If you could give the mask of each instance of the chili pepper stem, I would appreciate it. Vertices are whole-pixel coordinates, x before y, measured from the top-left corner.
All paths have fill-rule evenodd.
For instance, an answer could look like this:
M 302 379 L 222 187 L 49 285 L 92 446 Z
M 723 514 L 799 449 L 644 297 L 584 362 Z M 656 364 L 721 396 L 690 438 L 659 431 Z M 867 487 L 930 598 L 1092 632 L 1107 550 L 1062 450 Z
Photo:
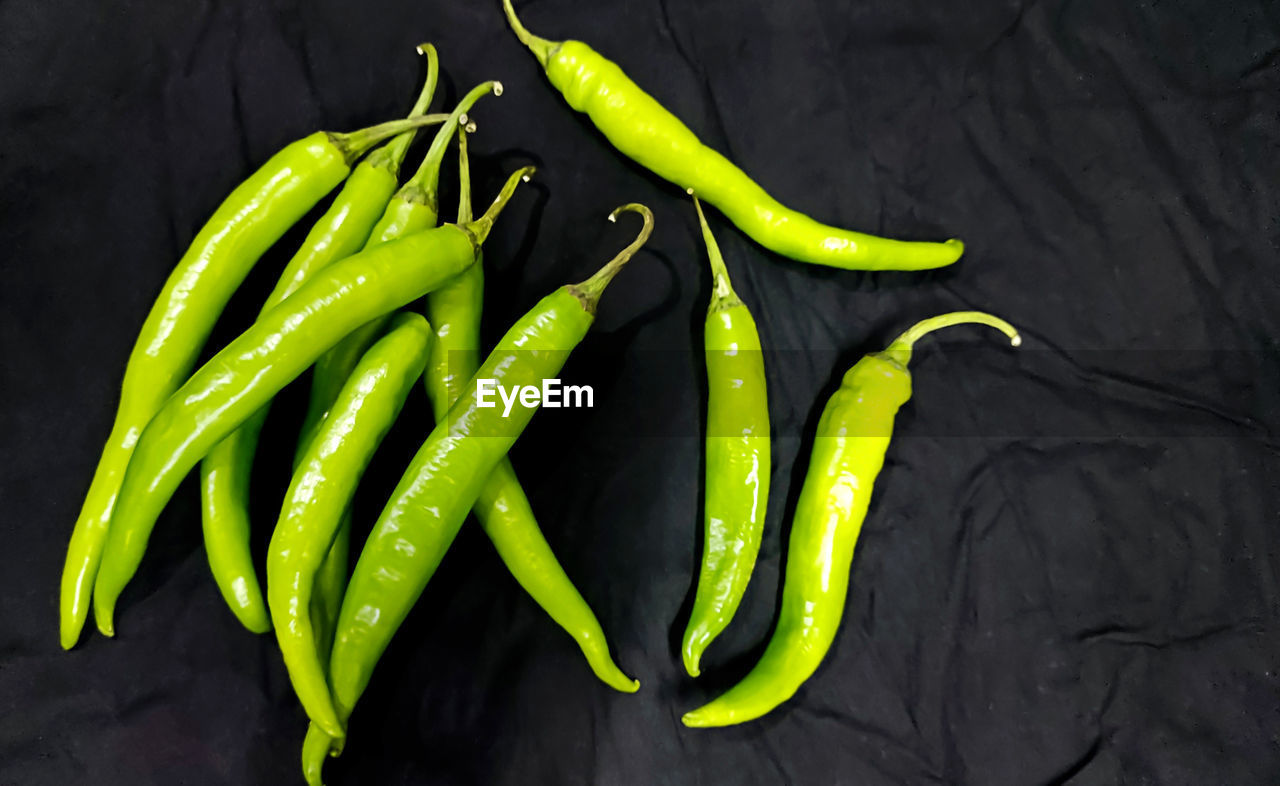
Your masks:
M 510 24 L 520 41 L 528 47 L 545 68 L 560 47 L 562 42 L 551 41 L 534 35 L 526 29 L 516 15 L 511 0 L 503 0 L 504 11 Z
M 467 135 L 474 130 L 474 123 L 467 123 L 458 127 L 459 169 L 459 201 L 456 220 L 459 224 L 470 222 L 473 218 L 473 211 L 471 199 L 470 176 Z
M 464 96 L 450 113 L 437 133 L 416 173 L 400 190 L 400 197 L 419 201 L 438 213 L 438 173 L 449 142 L 458 128 L 469 123 L 468 112 L 480 98 L 491 93 L 497 97 L 503 94 L 503 85 L 497 81 L 489 81 L 477 85 Z
M 1011 343 L 1014 347 L 1021 345 L 1021 336 L 1013 326 L 1004 320 L 984 312 L 970 311 L 959 311 L 944 314 L 923 320 L 914 325 L 893 341 L 883 353 L 904 367 L 908 365 L 911 359 L 914 343 L 924 336 L 939 329 L 960 324 L 982 324 L 998 329 L 1010 338 Z
M 372 147 L 387 139 L 424 126 L 439 124 L 447 121 L 450 115 L 440 114 L 432 114 L 390 121 L 356 131 L 344 133 L 327 132 L 331 143 L 340 150 L 349 164 L 356 160 Z
M 693 199 L 704 241 L 708 251 L 709 262 L 713 277 L 713 291 L 709 309 L 714 310 L 741 302 L 732 287 L 722 254 L 706 220 L 701 204 L 692 188 L 686 190 Z
M 493 224 L 502 211 L 520 183 L 529 181 L 537 168 L 533 166 L 526 166 L 512 173 L 493 202 L 480 218 L 459 225 L 472 236 L 473 242 L 477 248 L 484 242 L 492 228 Z
M 609 222 L 616 222 L 617 216 L 623 212 L 637 212 L 643 217 L 643 225 L 636 238 L 605 265 L 585 281 L 569 286 L 569 291 L 579 300 L 586 311 L 591 314 L 596 313 L 596 306 L 605 289 L 613 278 L 647 241 L 653 229 L 654 219 L 651 210 L 646 206 L 636 203 L 630 203 L 617 208 L 608 215 Z
M 439 68 L 437 51 L 431 43 L 422 43 L 416 48 L 419 53 L 427 58 L 427 75 L 422 89 L 417 100 L 409 113 L 409 117 L 414 118 L 425 114 L 432 100 L 437 85 Z M 390 163 L 394 171 L 398 173 L 400 164 L 404 159 L 408 149 L 414 138 L 414 134 L 405 133 L 397 136 L 383 148 L 373 154 L 384 156 L 386 161 Z

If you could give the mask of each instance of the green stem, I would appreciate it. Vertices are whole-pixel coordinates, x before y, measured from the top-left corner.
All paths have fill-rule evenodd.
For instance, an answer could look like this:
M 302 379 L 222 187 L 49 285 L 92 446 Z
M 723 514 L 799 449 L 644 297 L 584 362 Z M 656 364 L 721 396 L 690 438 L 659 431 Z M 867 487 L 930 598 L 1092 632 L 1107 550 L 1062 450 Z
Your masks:
M 329 141 L 342 153 L 348 164 L 353 163 L 372 147 L 389 138 L 424 126 L 440 124 L 448 120 L 449 115 L 439 114 L 430 114 L 417 117 L 390 121 L 349 133 L 328 132 Z
M 692 188 L 686 191 L 692 197 L 700 224 L 703 237 L 708 253 L 709 262 L 713 277 L 713 290 L 711 304 L 712 310 L 741 302 L 732 288 L 725 263 L 717 242 L 712 234 L 699 201 Z
M 530 49 L 545 69 L 548 65 L 550 60 L 563 43 L 548 40 L 534 35 L 526 29 L 516 15 L 511 0 L 503 0 L 504 10 L 510 25 L 520 41 Z
M 1004 320 L 984 312 L 972 311 L 959 311 L 940 315 L 920 321 L 902 334 L 890 344 L 882 354 L 887 355 L 904 367 L 910 363 L 914 343 L 924 336 L 939 329 L 960 324 L 982 324 L 998 329 L 1010 338 L 1011 343 L 1014 347 L 1021 345 L 1021 336 L 1013 326 Z
M 529 181 L 536 171 L 536 167 L 526 166 L 512 173 L 495 199 L 483 215 L 479 218 L 461 225 L 463 229 L 470 233 L 477 249 L 485 241 L 497 217 L 502 211 L 520 183 Z
M 633 241 L 593 275 L 585 281 L 570 286 L 569 290 L 578 298 L 587 312 L 594 315 L 596 306 L 603 292 L 613 278 L 648 240 L 653 228 L 654 220 L 651 210 L 646 206 L 636 203 L 630 203 L 614 209 L 608 217 L 611 222 L 616 222 L 617 216 L 623 212 L 637 212 L 643 217 L 643 224 L 641 230 Z
M 468 123 L 467 113 L 480 98 L 491 93 L 499 97 L 503 91 L 502 83 L 495 81 L 489 81 L 476 86 L 465 95 L 449 115 L 435 137 L 416 173 L 399 191 L 400 198 L 421 202 L 439 213 L 438 194 L 439 170 L 448 145 L 459 126 Z
M 459 202 L 456 223 L 461 224 L 471 221 L 473 217 L 468 150 L 467 145 L 467 135 L 469 130 L 468 126 L 458 126 L 459 175 Z
M 427 75 L 422 89 L 416 102 L 409 113 L 409 117 L 417 117 L 425 114 L 432 100 L 437 85 L 439 68 L 437 51 L 431 43 L 424 43 L 417 46 L 417 51 L 427 58 Z M 397 136 L 380 151 L 376 151 L 373 155 L 382 155 L 376 163 L 383 166 L 393 174 L 398 176 L 401 165 L 414 138 L 416 132 L 408 132 Z

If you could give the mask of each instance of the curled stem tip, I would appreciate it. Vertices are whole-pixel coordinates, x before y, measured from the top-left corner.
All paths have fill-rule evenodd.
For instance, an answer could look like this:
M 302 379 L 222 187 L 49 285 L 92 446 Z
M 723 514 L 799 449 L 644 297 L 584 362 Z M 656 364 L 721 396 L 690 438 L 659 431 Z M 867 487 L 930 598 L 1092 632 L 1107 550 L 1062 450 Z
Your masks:
M 713 276 L 713 287 L 712 300 L 713 304 L 735 297 L 722 254 L 707 222 L 699 199 L 693 194 L 693 190 L 689 189 L 699 221 L 703 238 L 707 249 L 709 262 Z
M 405 185 L 404 189 L 422 189 L 428 206 L 435 207 L 436 193 L 439 171 L 447 146 L 460 125 L 466 125 L 470 120 L 468 113 L 480 98 L 491 93 L 497 94 L 500 83 L 492 80 L 475 86 L 462 98 L 446 119 L 436 135 L 416 173 Z
M 958 311 L 940 315 L 920 321 L 908 329 L 890 344 L 885 353 L 904 366 L 909 363 L 915 342 L 927 334 L 946 327 L 962 324 L 982 324 L 998 329 L 1008 337 L 1012 346 L 1021 346 L 1022 340 L 1016 328 L 1006 321 L 988 313 L 975 311 Z
M 472 235 L 474 244 L 478 248 L 487 237 L 497 217 L 502 211 L 519 185 L 523 182 L 528 182 L 536 171 L 536 166 L 526 166 L 512 173 L 492 203 L 483 215 L 477 219 L 467 222 L 463 227 Z
M 636 203 L 629 203 L 613 210 L 608 217 L 611 222 L 616 222 L 617 217 L 624 212 L 635 212 L 642 216 L 643 224 L 635 239 L 587 280 L 571 286 L 570 290 L 575 294 L 589 313 L 594 313 L 596 305 L 604 290 L 613 278 L 648 240 L 653 230 L 654 218 L 651 210 L 646 206 Z
M 389 138 L 424 126 L 440 124 L 448 120 L 448 115 L 440 114 L 428 114 L 415 117 L 390 121 L 348 133 L 328 132 L 331 143 L 341 152 L 348 163 L 352 163 L 372 147 Z
M 438 58 L 436 49 L 432 43 L 428 42 L 417 44 L 416 50 L 418 54 L 426 56 L 434 59 Z
M 506 16 L 510 25 L 520 41 L 531 50 L 534 55 L 545 68 L 560 45 L 560 42 L 554 42 L 534 35 L 527 30 L 516 15 L 513 7 L 512 0 L 503 0 L 503 5 Z

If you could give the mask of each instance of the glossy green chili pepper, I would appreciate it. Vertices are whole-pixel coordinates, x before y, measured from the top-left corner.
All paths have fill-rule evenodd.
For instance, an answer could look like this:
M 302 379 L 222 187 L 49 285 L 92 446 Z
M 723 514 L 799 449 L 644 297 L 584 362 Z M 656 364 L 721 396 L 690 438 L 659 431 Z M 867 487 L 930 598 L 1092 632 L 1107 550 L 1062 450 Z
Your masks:
M 415 174 L 396 193 L 387 205 L 365 246 L 366 250 L 437 225 L 439 213 L 438 190 L 439 172 L 448 144 L 457 128 L 469 124 L 467 114 L 479 99 L 491 93 L 498 97 L 504 92 L 500 82 L 490 81 L 476 86 L 464 96 L 438 131 Z M 384 330 L 391 315 L 386 314 L 360 326 L 320 358 L 313 373 L 309 404 L 299 438 L 298 453 L 303 451 L 359 359 Z M 345 587 L 349 561 L 350 523 L 348 514 L 333 541 L 333 552 L 319 572 L 313 597 L 313 618 L 319 646 L 323 652 L 328 653 L 333 626 Z
M 362 357 L 312 440 L 294 475 L 268 550 L 267 575 L 271 614 L 282 655 L 295 690 L 308 716 L 331 736 L 342 737 L 344 733 L 332 703 L 310 613 L 313 584 L 369 460 L 399 414 L 407 396 L 423 372 L 430 348 L 431 328 L 423 317 L 408 312 L 393 317 L 391 329 Z
M 604 682 L 619 691 L 634 692 L 639 684 L 620 670 L 610 655 L 608 645 L 598 620 L 563 569 L 543 535 L 508 457 L 500 460 L 482 488 L 473 511 L 480 524 L 513 576 L 538 604 L 577 642 L 593 671 Z M 434 331 L 433 350 L 425 379 L 437 422 L 444 418 L 480 365 L 480 320 L 482 309 L 484 278 L 482 260 L 427 296 L 427 314 Z M 460 200 L 458 222 L 470 219 L 469 174 L 465 132 L 459 131 Z
M 766 248 L 795 260 L 840 268 L 862 270 L 913 270 L 941 267 L 955 262 L 963 252 L 963 243 L 957 239 L 936 243 L 892 240 L 826 225 L 781 204 L 720 153 L 704 145 L 688 127 L 638 86 L 615 64 L 581 41 L 550 41 L 530 34 L 516 16 L 510 0 L 502 0 L 512 29 L 540 62 L 553 86 L 562 94 L 573 109 L 585 113 L 616 149 L 662 178 L 694 192 L 718 208 L 739 228 Z
M 760 717 L 791 697 L 818 667 L 833 642 L 843 612 L 854 550 L 890 440 L 896 413 L 911 397 L 911 379 L 908 367 L 914 343 L 929 332 L 954 324 L 977 323 L 992 326 L 1007 334 L 1015 346 L 1021 343 L 1017 331 L 1007 322 L 982 312 L 953 312 L 922 321 L 905 332 L 884 351 L 864 357 L 845 374 L 840 387 L 824 407 L 809 465 L 794 517 L 786 563 L 781 613 L 776 629 L 760 661 L 743 680 L 712 702 L 683 716 L 685 726 L 708 727 L 737 724 Z
M 766 516 L 771 467 L 770 430 L 765 371 L 760 340 L 751 313 L 732 288 L 722 256 L 695 195 L 694 200 L 713 273 L 713 290 L 704 330 L 708 386 L 704 519 L 705 535 L 704 553 L 693 607 L 683 640 L 681 657 L 690 676 L 699 676 L 699 661 L 707 646 L 728 626 L 741 601 L 754 568 Z
M 83 627 L 120 485 L 140 435 L 149 420 L 186 377 L 226 302 L 262 254 L 289 228 L 350 173 L 352 163 L 376 143 L 434 120 L 425 117 L 392 122 L 351 133 L 317 132 L 288 145 L 232 191 L 204 225 L 167 280 L 143 326 L 126 368 L 116 419 L 71 537 L 61 583 L 60 639 L 64 649 L 74 646 Z
M 122 485 L 94 589 L 94 614 L 100 631 L 112 636 L 114 604 L 140 563 L 156 519 L 182 479 L 209 450 L 239 426 L 286 385 L 314 363 L 323 352 L 360 325 L 413 301 L 474 263 L 475 257 L 495 218 L 522 179 L 527 179 L 531 167 L 514 173 L 486 215 L 464 227 L 450 225 L 412 235 L 335 263 L 265 314 L 191 376 L 158 411 L 139 438 Z
M 512 446 L 537 409 L 519 404 L 505 418 L 500 407 L 479 407 L 475 385 L 468 385 L 416 454 L 374 526 L 358 560 L 342 605 L 330 666 L 330 685 L 340 718 L 345 722 L 368 682 L 374 666 L 438 566 L 492 470 Z M 541 386 L 543 379 L 556 377 L 574 347 L 586 336 L 604 288 L 649 237 L 653 216 L 647 207 L 630 203 L 612 212 L 611 220 L 621 211 L 638 211 L 645 219 L 638 238 L 587 281 L 561 288 L 543 299 L 508 330 L 478 370 L 474 379 L 494 379 L 509 390 L 516 385 Z M 311 783 L 317 782 L 326 746 L 319 743 L 324 732 L 313 724 L 304 747 L 304 771 Z
M 252 466 L 260 432 L 268 414 L 269 404 L 210 452 L 200 464 L 203 536 L 211 571 L 226 603 L 244 626 L 256 634 L 270 630 L 271 620 L 259 586 L 250 549 L 249 491 Z M 329 209 L 316 223 L 286 267 L 261 309 L 262 314 L 274 307 L 324 267 L 361 250 L 398 184 L 399 169 L 415 133 L 411 131 L 400 135 L 357 165 Z M 434 93 L 438 71 L 438 59 L 433 45 L 423 44 L 417 49 L 428 58 L 427 79 L 409 117 L 425 115 Z

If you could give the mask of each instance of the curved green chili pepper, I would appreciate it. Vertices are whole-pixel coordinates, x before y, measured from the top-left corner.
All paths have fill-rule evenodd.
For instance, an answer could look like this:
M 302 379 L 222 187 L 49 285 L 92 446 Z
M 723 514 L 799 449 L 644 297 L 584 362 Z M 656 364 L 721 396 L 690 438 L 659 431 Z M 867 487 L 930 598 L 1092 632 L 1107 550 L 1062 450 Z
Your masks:
M 341 610 L 330 665 L 330 684 L 339 717 L 345 722 L 367 684 L 376 663 L 440 563 L 493 468 L 508 451 L 537 409 L 519 404 L 504 419 L 502 409 L 478 407 L 476 390 L 470 384 L 424 442 L 377 520 L 357 562 Z M 647 240 L 653 226 L 652 213 L 642 205 L 628 204 L 612 212 L 611 220 L 621 211 L 636 211 L 644 217 L 644 226 L 635 240 L 587 281 L 561 288 L 543 299 L 508 330 L 478 370 L 474 378 L 494 378 L 507 389 L 517 385 L 540 386 L 544 378 L 555 377 L 594 321 L 596 306 L 607 284 Z M 326 748 L 313 739 L 303 744 L 306 755 L 322 754 Z M 308 778 L 317 778 L 322 761 L 303 762 Z M 314 738 L 324 733 L 314 725 L 308 734 Z
M 412 235 L 335 263 L 266 314 L 192 375 L 165 403 L 142 432 L 123 482 L 94 589 L 94 614 L 100 631 L 112 636 L 114 603 L 138 567 L 159 514 L 183 478 L 205 454 L 350 331 L 421 296 L 474 263 L 475 255 L 496 217 L 522 179 L 527 179 L 532 167 L 515 172 L 485 216 L 463 227 L 450 225 Z
M 700 659 L 707 646 L 728 626 L 741 601 L 755 565 L 766 515 L 771 469 L 770 429 L 765 371 L 760 340 L 751 313 L 732 288 L 722 256 L 695 195 L 694 200 L 713 275 L 713 291 L 704 329 L 708 386 L 704 519 L 705 533 L 704 553 L 693 608 L 682 642 L 682 659 L 689 675 L 698 677 Z
M 310 615 L 312 587 L 368 462 L 399 414 L 407 396 L 423 372 L 430 348 L 431 328 L 420 314 L 402 313 L 393 318 L 391 329 L 362 358 L 316 433 L 294 475 L 268 549 L 267 574 L 271 614 L 283 658 L 295 690 L 307 714 L 331 736 L 341 737 L 344 733 L 332 703 Z
M 252 632 L 263 633 L 271 628 L 271 620 L 259 586 L 250 549 L 249 490 L 252 466 L 260 432 L 268 415 L 269 403 L 233 434 L 213 448 L 200 464 L 203 536 L 211 571 L 225 601 L 243 625 Z M 282 301 L 319 270 L 362 249 L 398 184 L 399 169 L 415 133 L 411 131 L 398 136 L 357 165 L 327 212 L 318 220 L 286 267 L 260 311 L 264 313 Z M 438 59 L 433 45 L 425 44 L 418 48 L 428 59 L 427 79 L 409 117 L 425 115 L 434 93 L 438 71 Z
M 187 376 L 222 309 L 260 256 L 289 228 L 350 173 L 352 163 L 376 143 L 435 120 L 425 117 L 391 122 L 350 133 L 317 132 L 286 146 L 231 192 L 205 224 L 166 281 L 143 326 L 126 367 L 116 418 L 72 534 L 61 582 L 60 637 L 63 648 L 73 647 L 84 623 L 120 485 L 140 434 L 150 419 Z
M 437 225 L 439 213 L 438 192 L 439 169 L 455 129 L 468 123 L 467 114 L 479 99 L 489 94 L 500 96 L 504 90 L 500 82 L 490 81 L 476 86 L 461 99 L 437 133 L 415 174 L 395 194 L 387 205 L 365 246 L 366 250 Z M 299 456 L 306 447 L 313 433 L 326 414 L 359 359 L 384 330 L 391 315 L 387 313 L 359 327 L 321 357 L 314 370 L 308 407 L 300 434 L 298 448 Z M 345 586 L 349 563 L 350 523 L 348 514 L 333 541 L 333 554 L 327 558 L 317 577 L 313 601 L 314 626 L 321 651 L 328 653 L 333 628 Z
M 594 673 L 604 682 L 619 691 L 634 692 L 639 684 L 620 670 L 610 655 L 607 640 L 596 616 L 566 574 L 543 535 L 508 457 L 500 460 L 482 488 L 472 512 L 517 582 L 578 644 Z M 484 279 L 482 260 L 427 296 L 427 314 L 434 331 L 433 350 L 425 379 L 437 422 L 442 421 L 480 365 L 480 318 L 482 310 Z M 460 200 L 458 222 L 470 220 L 469 175 L 465 131 L 459 133 Z
M 586 114 L 616 149 L 662 178 L 697 193 L 720 210 L 747 235 L 770 250 L 798 261 L 854 270 L 914 270 L 941 267 L 955 262 L 963 252 L 963 243 L 956 238 L 939 243 L 892 240 L 826 225 L 781 204 L 720 153 L 704 145 L 688 127 L 638 86 L 615 64 L 581 41 L 553 42 L 530 34 L 516 16 L 510 0 L 502 0 L 509 22 L 519 39 L 534 53 L 552 83 L 573 109 Z
M 791 697 L 819 666 L 834 639 L 843 612 L 854 550 L 889 443 L 896 413 L 911 397 L 911 379 L 908 367 L 914 342 L 929 332 L 954 324 L 977 323 L 992 326 L 1007 334 L 1015 346 L 1021 343 L 1017 331 L 1004 320 L 979 312 L 954 312 L 922 321 L 905 332 L 884 351 L 865 356 L 845 374 L 841 385 L 823 409 L 805 481 L 798 501 L 789 542 L 779 622 L 760 661 L 743 680 L 711 703 L 683 715 L 684 724 L 695 728 L 731 725 L 760 717 Z

